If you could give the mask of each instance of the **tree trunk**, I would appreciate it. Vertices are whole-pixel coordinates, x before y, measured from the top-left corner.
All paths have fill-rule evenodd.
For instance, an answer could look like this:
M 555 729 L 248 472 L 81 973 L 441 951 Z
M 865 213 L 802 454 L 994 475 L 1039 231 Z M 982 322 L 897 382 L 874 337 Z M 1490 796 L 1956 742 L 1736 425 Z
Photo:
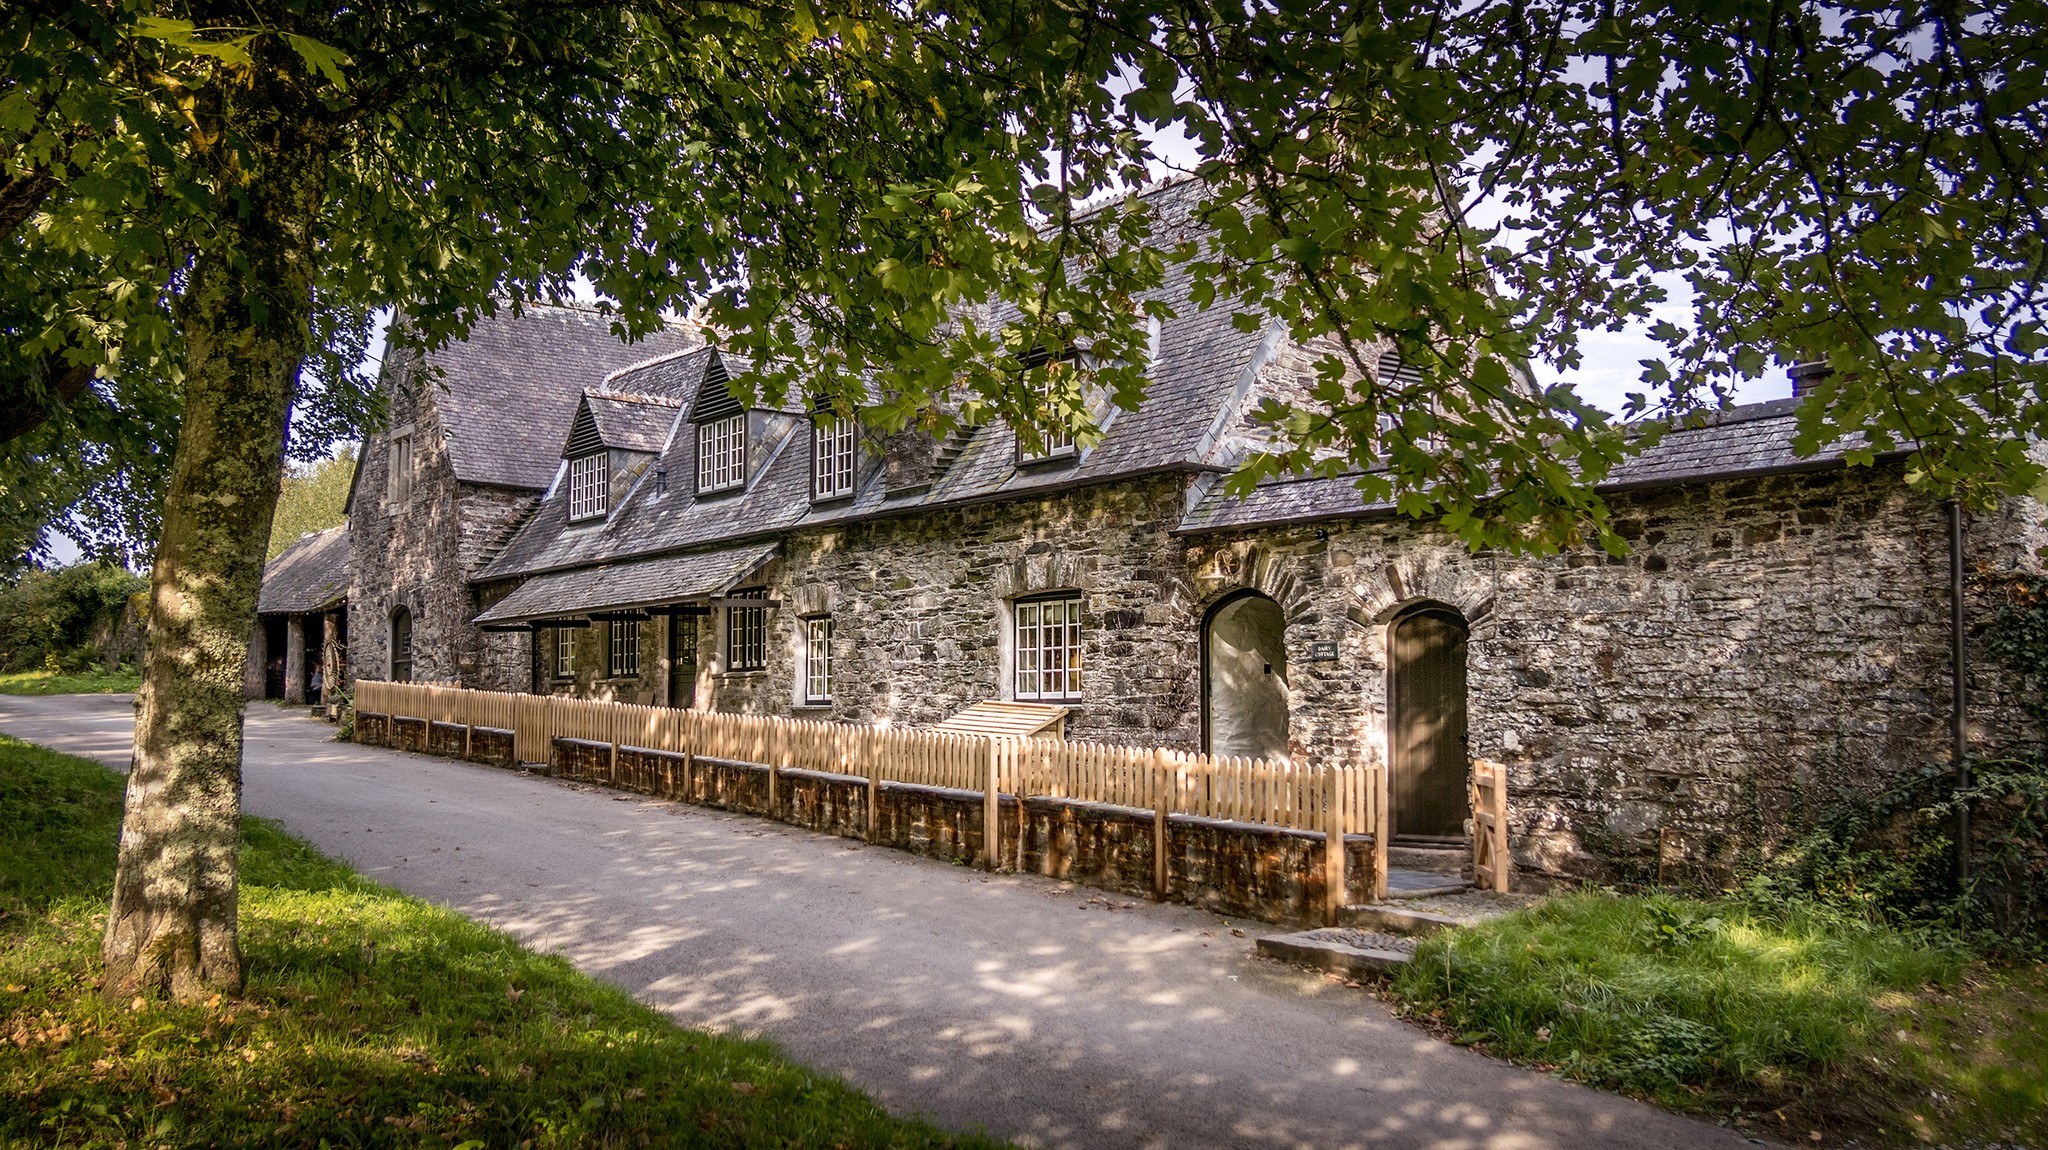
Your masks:
M 176 312 L 185 346 L 185 407 L 152 577 L 150 622 L 111 912 L 103 942 L 104 985 L 111 994 L 166 991 L 180 1001 L 241 988 L 242 968 L 237 936 L 237 875 L 244 663 L 280 479 L 288 413 L 309 339 L 315 230 L 324 190 L 325 130 L 302 96 L 288 90 L 292 72 L 263 70 L 249 87 L 224 86 L 216 91 L 222 134 L 214 144 L 219 196 L 212 241 L 196 258 Z

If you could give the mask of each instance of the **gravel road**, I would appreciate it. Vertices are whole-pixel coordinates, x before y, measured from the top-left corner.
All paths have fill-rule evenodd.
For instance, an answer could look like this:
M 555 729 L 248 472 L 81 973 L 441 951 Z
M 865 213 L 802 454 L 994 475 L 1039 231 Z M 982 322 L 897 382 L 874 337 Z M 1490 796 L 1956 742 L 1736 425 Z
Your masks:
M 247 711 L 245 803 L 383 882 L 492 924 L 631 992 L 685 1025 L 765 1034 L 808 1065 L 840 1073 L 894 1111 L 1046 1147 L 1427 1147 L 1439 1150 L 1736 1146 L 1750 1142 L 1721 1129 L 1518 1069 L 1439 1042 L 1396 1020 L 1370 996 L 1252 955 L 1252 940 L 1271 928 L 1026 876 L 994 876 L 773 823 L 444 760 L 330 742 L 331 727 L 261 702 Z M 126 697 L 0 697 L 0 731 L 125 767 L 132 719 Z

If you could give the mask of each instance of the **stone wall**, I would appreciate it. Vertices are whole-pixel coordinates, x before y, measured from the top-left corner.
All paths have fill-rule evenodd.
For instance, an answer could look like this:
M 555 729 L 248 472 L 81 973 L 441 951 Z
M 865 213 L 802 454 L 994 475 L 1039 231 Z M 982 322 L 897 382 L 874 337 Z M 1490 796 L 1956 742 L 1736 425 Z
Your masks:
M 389 430 L 365 435 L 350 518 L 352 565 L 348 599 L 350 677 L 389 678 L 392 614 L 402 605 L 412 613 L 413 680 L 453 680 L 488 689 L 527 689 L 525 636 L 487 636 L 470 621 L 481 608 L 467 577 L 487 561 L 537 500 L 538 492 L 461 483 L 450 464 L 432 388 L 414 383 L 404 360 L 387 367 L 388 379 L 401 382 L 387 386 Z M 391 436 L 410 428 L 415 473 L 408 498 L 390 498 Z
M 1452 607 L 1468 619 L 1470 751 L 1507 764 L 1517 882 L 1663 878 L 1706 885 L 1727 881 L 1747 858 L 1809 822 L 1836 794 L 1946 756 L 1947 690 L 1946 535 L 1939 506 L 1905 489 L 1897 467 L 1830 469 L 1615 495 L 1612 512 L 1632 552 L 1619 560 L 1588 549 L 1547 558 L 1471 552 L 1434 525 L 1388 516 L 1220 535 L 1175 536 L 1185 480 L 1170 476 L 790 534 L 761 581 L 773 600 L 765 671 L 723 675 L 723 613 L 701 627 L 699 706 L 906 725 L 932 723 L 984 699 L 1009 697 L 1009 611 L 1016 596 L 1075 589 L 1086 601 L 1086 685 L 1067 727 L 1071 738 L 1194 749 L 1201 741 L 1200 630 L 1209 607 L 1247 588 L 1272 598 L 1285 613 L 1292 753 L 1318 762 L 1385 764 L 1388 626 L 1401 610 L 1426 602 Z M 1988 751 L 2029 739 L 2011 684 L 1985 656 L 1973 630 L 1973 738 Z M 1972 527 L 1972 568 L 2029 563 L 2041 509 L 2023 500 Z M 835 692 L 828 707 L 798 705 L 802 617 L 834 617 Z M 603 697 L 665 700 L 665 628 L 653 620 L 642 629 L 642 676 L 629 682 L 580 677 L 559 689 Z M 595 626 L 580 639 L 579 666 L 597 667 L 603 637 Z
M 1728 882 L 1744 861 L 1810 821 L 1842 791 L 1865 791 L 1884 776 L 1946 758 L 1948 709 L 1947 545 L 1942 508 L 1907 490 L 1893 467 L 1797 473 L 1614 496 L 1611 508 L 1632 553 L 1620 560 L 1587 549 L 1546 559 L 1470 552 L 1433 526 L 1386 518 L 1201 540 L 1190 556 L 1198 583 L 1248 581 L 1267 586 L 1289 611 L 1290 668 L 1295 672 L 1295 740 L 1316 757 L 1385 763 L 1388 629 L 1399 610 L 1426 601 L 1456 607 L 1471 623 L 1468 663 L 1471 753 L 1509 766 L 1511 844 L 1523 886 L 1564 878 Z M 1972 738 L 1987 751 L 2031 740 L 2011 684 L 1981 650 L 1982 603 L 1972 632 Z M 1975 528 L 1969 565 L 2009 564 L 2036 508 L 2022 502 Z M 1306 647 L 1316 639 L 1337 644 L 1338 658 L 1313 662 Z

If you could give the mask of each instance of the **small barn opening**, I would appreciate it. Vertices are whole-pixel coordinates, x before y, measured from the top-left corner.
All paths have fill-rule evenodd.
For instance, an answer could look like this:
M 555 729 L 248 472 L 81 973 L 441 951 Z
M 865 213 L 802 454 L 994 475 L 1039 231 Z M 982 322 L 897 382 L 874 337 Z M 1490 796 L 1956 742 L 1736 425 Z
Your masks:
M 406 682 L 411 680 L 413 659 L 412 649 L 413 631 L 411 614 L 408 608 L 402 606 L 395 609 L 391 617 L 390 638 L 391 681 Z
M 1245 590 L 1218 603 L 1206 616 L 1202 633 L 1204 747 L 1210 754 L 1251 756 L 1274 759 L 1289 758 L 1290 707 L 1286 657 L 1284 612 L 1276 601 L 1260 593 Z

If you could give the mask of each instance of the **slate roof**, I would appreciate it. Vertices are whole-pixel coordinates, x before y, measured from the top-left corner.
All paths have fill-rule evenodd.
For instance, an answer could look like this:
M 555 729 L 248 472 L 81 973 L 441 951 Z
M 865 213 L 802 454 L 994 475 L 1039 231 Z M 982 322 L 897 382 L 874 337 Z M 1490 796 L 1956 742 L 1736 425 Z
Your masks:
M 301 537 L 266 565 L 260 587 L 257 614 L 295 614 L 320 612 L 341 604 L 346 597 L 350 576 L 350 547 L 348 529 L 345 525 Z
M 478 582 L 534 574 L 601 561 L 667 553 L 775 534 L 796 528 L 1081 485 L 1152 472 L 1214 469 L 1223 428 L 1235 420 L 1257 372 L 1278 347 L 1278 325 L 1250 333 L 1238 331 L 1228 308 L 1199 311 L 1188 303 L 1188 273 L 1176 269 L 1156 294 L 1176 304 L 1181 317 L 1162 321 L 1148 394 L 1137 410 L 1117 412 L 1104 429 L 1104 438 L 1072 462 L 1018 465 L 1015 432 L 999 423 L 970 430 L 953 461 L 927 490 L 890 497 L 876 461 L 867 460 L 854 498 L 814 506 L 810 498 L 808 423 L 799 417 L 765 446 L 768 462 L 743 490 L 695 496 L 695 440 L 685 426 L 650 470 L 667 475 L 665 492 L 645 476 L 603 522 L 568 525 L 566 491 L 553 491 L 493 562 L 475 576 Z M 603 382 L 606 390 L 696 398 L 713 355 L 737 378 L 748 369 L 747 360 L 701 348 L 615 373 Z M 1163 227 L 1182 221 L 1202 189 L 1190 180 L 1157 192 Z M 793 404 L 782 410 L 799 416 L 804 408 Z
M 596 426 L 598 436 L 606 447 L 639 452 L 653 453 L 661 451 L 676 423 L 681 406 L 679 401 L 662 397 L 590 393 L 585 399 Z
M 478 623 L 521 621 L 595 610 L 639 608 L 724 593 L 760 568 L 779 548 L 774 542 L 692 554 L 582 568 L 543 575 L 525 582 L 504 599 L 475 618 Z
M 529 489 L 546 489 L 556 473 L 562 443 L 584 390 L 618 369 L 682 350 L 700 342 L 695 332 L 678 326 L 628 345 L 612 332 L 610 319 L 587 307 L 525 304 L 517 317 L 507 305 L 496 315 L 478 320 L 465 339 L 426 355 L 426 362 L 439 370 L 437 401 L 448 436 L 448 451 L 456 477 L 463 482 Z
M 552 490 L 476 582 L 537 576 L 612 563 L 613 578 L 633 562 L 770 540 L 790 530 L 1011 497 L 1155 473 L 1220 473 L 1235 464 L 1230 443 L 1261 371 L 1285 346 L 1283 326 L 1269 320 L 1252 332 L 1239 331 L 1232 307 L 1194 308 L 1185 269 L 1173 269 L 1158 294 L 1181 314 L 1161 322 L 1147 395 L 1137 410 L 1116 413 L 1098 444 L 1063 464 L 1018 464 L 1015 433 L 1001 424 L 966 430 L 950 446 L 959 450 L 927 489 L 889 493 L 878 460 L 867 458 L 853 497 L 816 505 L 811 501 L 809 425 L 796 405 L 770 421 L 774 434 L 750 446 L 750 481 L 742 488 L 698 497 L 694 490 L 696 443 L 689 427 L 693 405 L 728 401 L 703 389 L 714 362 L 739 379 L 749 368 L 740 357 L 701 347 L 614 372 L 588 394 L 627 393 L 683 400 L 677 432 L 604 520 L 568 524 L 566 490 Z M 1657 447 L 1618 470 L 1603 490 L 1828 465 L 1840 454 L 1804 460 L 1792 456 L 1793 405 L 1786 401 L 1723 412 L 1700 428 L 1671 431 Z M 1244 499 L 1225 498 L 1218 489 L 1201 498 L 1176 529 L 1193 532 L 1385 512 L 1363 503 L 1352 478 L 1269 482 Z M 1150 192 L 1164 233 L 1185 232 L 1203 186 L 1190 180 Z M 549 580 L 550 607 L 557 612 L 593 609 L 584 599 L 611 601 L 617 595 L 596 577 L 587 582 Z M 543 454 L 551 468 L 561 439 L 555 437 Z
M 1853 437 L 1805 458 L 1793 452 L 1798 399 L 1782 399 L 1739 407 L 1710 415 L 1702 426 L 1668 430 L 1659 443 L 1620 465 L 1595 489 L 1603 493 L 1835 466 L 1860 437 Z M 1333 478 L 1281 479 L 1264 482 L 1246 497 L 1226 496 L 1219 484 L 1183 518 L 1176 531 L 1194 533 L 1388 513 L 1392 504 L 1364 501 L 1354 482 L 1361 472 Z

